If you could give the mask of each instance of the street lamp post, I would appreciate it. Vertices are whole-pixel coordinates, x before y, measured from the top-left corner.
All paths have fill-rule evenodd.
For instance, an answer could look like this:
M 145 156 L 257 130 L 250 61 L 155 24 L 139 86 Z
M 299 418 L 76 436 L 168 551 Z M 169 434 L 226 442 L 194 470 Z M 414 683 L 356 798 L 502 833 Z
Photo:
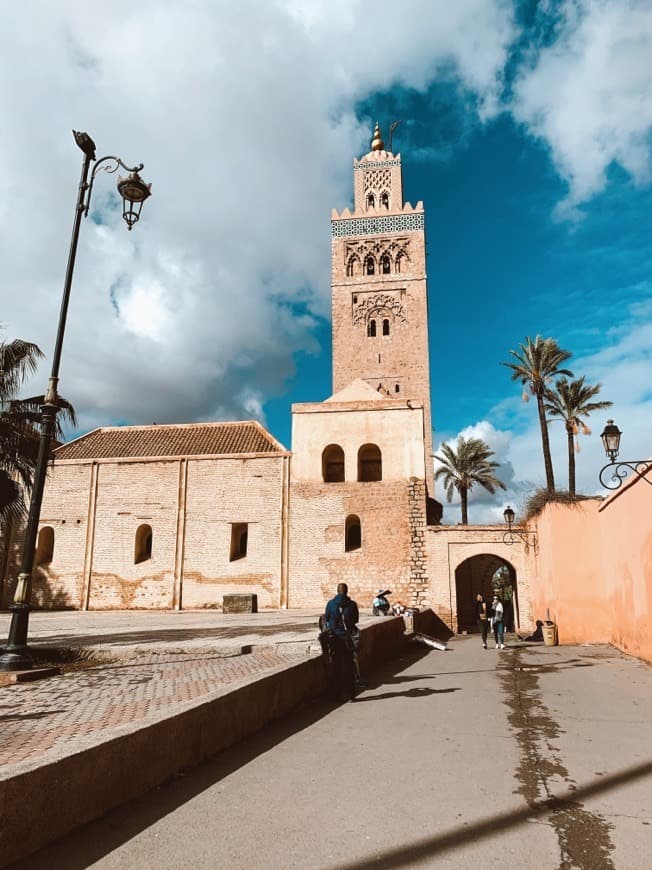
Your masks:
M 130 231 L 139 218 L 143 203 L 151 194 L 151 187 L 140 178 L 139 173 L 143 166 L 129 167 L 119 158 L 110 156 L 95 160 L 95 144 L 88 133 L 73 131 L 75 141 L 84 154 L 61 305 L 50 376 L 41 411 L 40 436 L 20 571 L 13 603 L 9 608 L 12 612 L 8 642 L 0 659 L 0 671 L 28 670 L 33 664 L 27 648 L 27 639 L 34 557 L 51 443 L 59 410 L 58 395 L 59 370 L 71 288 L 82 216 L 88 215 L 94 181 L 99 170 L 114 172 L 121 167 L 129 173 L 128 178 L 119 178 L 117 186 L 123 201 L 123 216 Z
M 512 527 L 515 521 L 515 513 L 509 504 L 503 513 L 504 519 L 508 526 L 507 530 L 503 536 L 503 543 L 512 546 L 520 541 L 525 544 L 527 550 L 531 544 L 536 550 L 537 544 L 536 532 L 525 529 L 520 529 L 514 530 Z
M 610 490 L 617 490 L 626 478 L 629 470 L 650 485 L 652 485 L 652 479 L 646 475 L 652 470 L 652 460 L 623 460 L 615 462 L 619 454 L 620 442 L 622 433 L 610 418 L 601 434 L 601 438 L 606 455 L 610 462 L 602 468 L 599 474 L 600 484 Z M 609 472 L 611 476 L 607 479 L 604 472 Z

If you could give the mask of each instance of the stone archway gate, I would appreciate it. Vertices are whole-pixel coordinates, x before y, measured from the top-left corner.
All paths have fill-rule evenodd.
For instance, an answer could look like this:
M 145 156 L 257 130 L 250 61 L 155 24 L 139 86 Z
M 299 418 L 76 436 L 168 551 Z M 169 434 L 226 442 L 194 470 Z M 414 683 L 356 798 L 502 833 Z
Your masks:
M 426 533 L 426 549 L 427 553 L 429 586 L 428 603 L 444 622 L 453 630 L 457 630 L 457 604 L 456 571 L 461 564 L 473 556 L 493 555 L 511 564 L 515 570 L 518 593 L 520 628 L 529 628 L 533 623 L 531 596 L 531 579 L 534 574 L 534 562 L 535 554 L 532 546 L 520 541 L 511 545 L 504 543 L 503 538 L 507 528 L 503 525 L 460 526 L 428 526 Z

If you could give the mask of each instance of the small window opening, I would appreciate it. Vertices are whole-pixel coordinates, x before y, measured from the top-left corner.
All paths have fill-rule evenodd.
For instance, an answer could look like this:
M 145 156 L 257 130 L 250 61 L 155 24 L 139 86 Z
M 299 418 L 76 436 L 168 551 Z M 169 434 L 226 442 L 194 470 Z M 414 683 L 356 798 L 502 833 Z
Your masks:
M 357 304 L 358 300 L 358 299 L 357 295 L 353 295 L 353 304 Z
M 389 255 L 383 255 L 381 262 L 381 269 L 383 274 L 389 274 L 391 270 L 391 263 Z
M 382 332 L 383 336 L 388 336 L 390 333 L 390 323 L 389 319 L 383 319 L 382 328 Z
M 345 525 L 345 551 L 350 552 L 361 548 L 361 526 L 359 517 L 356 515 L 350 515 L 346 518 Z
M 385 208 L 389 210 L 389 195 L 387 192 L 383 192 L 380 196 L 380 205 Z
M 374 261 L 372 257 L 368 257 L 365 263 L 365 273 L 368 275 L 374 275 L 375 271 L 375 265 Z
M 53 560 L 54 544 L 54 529 L 50 526 L 44 526 L 39 532 L 35 559 L 37 566 L 49 564 Z
M 230 561 L 235 561 L 243 558 L 247 556 L 248 534 L 248 523 L 233 523 L 231 530 L 230 557 Z
M 138 527 L 135 537 L 134 554 L 134 564 L 138 564 L 150 560 L 152 556 L 153 535 L 151 526 L 147 524 L 143 524 Z
M 400 387 L 398 383 L 395 386 L 395 393 L 399 393 L 400 391 Z
M 367 207 L 370 208 L 375 208 L 375 198 L 373 193 L 369 193 L 367 197 Z
M 377 332 L 376 329 L 376 319 L 371 319 L 368 323 L 368 337 L 376 337 Z
M 360 447 L 358 454 L 358 480 L 366 482 L 382 481 L 382 455 L 379 447 L 374 444 L 366 444 Z
M 339 445 L 331 444 L 326 447 L 322 454 L 322 474 L 324 482 L 340 483 L 345 481 L 345 457 L 343 449 Z

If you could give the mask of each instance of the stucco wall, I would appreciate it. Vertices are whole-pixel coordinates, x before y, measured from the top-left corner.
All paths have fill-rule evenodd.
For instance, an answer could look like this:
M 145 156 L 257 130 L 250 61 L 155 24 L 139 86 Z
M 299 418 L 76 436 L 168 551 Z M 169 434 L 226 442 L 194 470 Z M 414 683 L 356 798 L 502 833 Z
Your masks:
M 345 482 L 356 482 L 358 477 L 357 462 L 360 447 L 368 443 L 376 444 L 380 448 L 382 456 L 382 481 L 408 480 L 412 477 L 423 479 L 425 475 L 423 444 L 423 412 L 421 407 L 410 408 L 404 401 L 382 402 L 299 404 L 293 405 L 292 430 L 292 482 L 322 482 L 322 452 L 329 444 L 338 444 L 345 452 Z
M 607 641 L 632 654 L 652 662 L 652 487 L 635 478 L 604 502 L 594 499 L 573 505 L 548 505 L 537 519 L 535 525 L 540 543 L 533 585 L 533 598 L 537 612 L 545 614 L 547 608 L 558 625 L 560 643 Z

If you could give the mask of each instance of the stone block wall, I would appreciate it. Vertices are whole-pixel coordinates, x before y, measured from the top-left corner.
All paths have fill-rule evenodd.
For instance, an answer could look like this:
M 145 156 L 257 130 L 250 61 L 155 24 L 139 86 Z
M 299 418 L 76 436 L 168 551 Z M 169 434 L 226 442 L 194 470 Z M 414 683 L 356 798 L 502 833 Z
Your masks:
M 412 595 L 411 558 L 413 551 L 413 525 L 418 527 L 418 517 L 412 524 L 410 509 L 411 488 L 408 481 L 355 482 L 338 484 L 303 481 L 290 483 L 290 554 L 289 607 L 321 607 L 334 594 L 338 582 L 347 582 L 352 595 L 362 607 L 369 607 L 379 588 L 390 588 L 393 593 L 392 600 L 410 601 Z M 356 514 L 361 520 L 362 541 L 360 549 L 345 552 L 345 519 L 350 514 Z M 414 558 L 418 561 L 416 546 Z

